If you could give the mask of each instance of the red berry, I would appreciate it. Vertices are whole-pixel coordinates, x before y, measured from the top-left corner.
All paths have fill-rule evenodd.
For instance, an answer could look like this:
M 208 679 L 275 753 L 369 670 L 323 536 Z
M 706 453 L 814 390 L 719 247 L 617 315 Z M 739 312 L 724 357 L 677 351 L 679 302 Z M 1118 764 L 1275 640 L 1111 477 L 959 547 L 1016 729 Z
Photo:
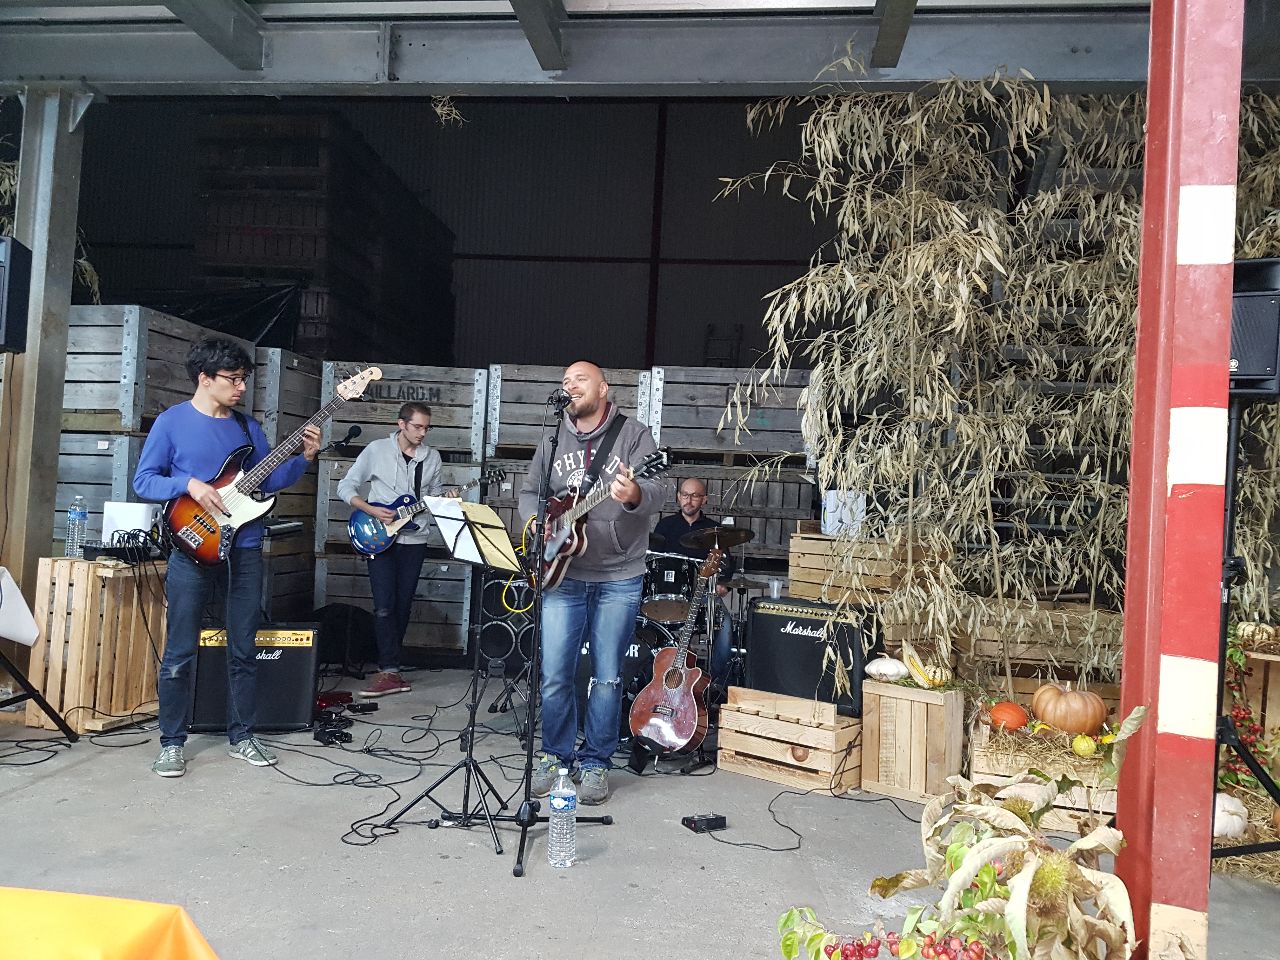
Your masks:
M 897 941 L 892 941 L 889 945 L 889 949 L 890 955 L 894 957 L 898 957 L 899 953 L 899 945 Z
M 855 960 L 856 957 L 860 957 L 861 951 L 859 946 L 851 942 L 844 944 L 841 948 L 841 954 L 842 960 Z
M 874 937 L 869 941 L 869 946 L 873 948 L 878 950 L 881 945 L 881 939 Z
M 827 944 L 824 948 L 824 952 L 827 957 L 831 957 L 836 949 L 836 944 Z
M 927 944 L 921 948 L 921 956 L 926 960 L 936 960 L 936 952 L 933 946 Z
M 923 940 L 923 945 L 931 947 L 935 945 L 935 938 L 933 934 L 927 934 Z

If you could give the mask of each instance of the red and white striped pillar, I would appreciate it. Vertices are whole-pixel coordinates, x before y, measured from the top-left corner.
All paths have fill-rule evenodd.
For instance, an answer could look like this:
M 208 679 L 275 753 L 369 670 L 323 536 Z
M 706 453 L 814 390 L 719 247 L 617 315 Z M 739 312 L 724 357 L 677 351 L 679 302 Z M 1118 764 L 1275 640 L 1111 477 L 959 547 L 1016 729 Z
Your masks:
M 1152 957 L 1177 943 L 1207 957 L 1207 911 L 1212 830 L 1220 588 L 1222 559 L 1232 278 L 1244 0 L 1153 0 L 1152 10 L 1129 531 L 1122 700 L 1124 713 L 1142 703 L 1152 709 L 1143 731 L 1131 742 L 1120 785 L 1117 822 L 1129 842 L 1116 867 L 1130 889 L 1139 937 Z

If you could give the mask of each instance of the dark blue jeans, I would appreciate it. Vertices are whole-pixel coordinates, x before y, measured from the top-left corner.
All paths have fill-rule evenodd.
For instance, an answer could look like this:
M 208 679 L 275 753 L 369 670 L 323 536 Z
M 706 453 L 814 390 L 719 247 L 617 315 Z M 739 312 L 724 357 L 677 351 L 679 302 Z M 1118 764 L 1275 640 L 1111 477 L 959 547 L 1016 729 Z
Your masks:
M 635 635 L 636 619 L 642 597 L 644 575 L 616 582 L 585 582 L 566 577 L 559 586 L 543 597 L 541 681 L 543 750 L 567 763 L 576 759 L 582 768 L 611 767 L 611 758 L 618 745 L 622 696 L 622 666 L 625 650 Z M 575 681 L 582 643 L 589 638 L 592 671 L 582 749 L 574 751 L 578 726 Z
M 400 670 L 403 641 L 406 633 L 418 581 L 428 548 L 427 544 L 407 544 L 395 542 L 385 551 L 368 560 L 368 572 L 374 605 L 376 639 L 379 669 L 384 672 L 396 672 Z
M 214 567 L 202 567 L 175 549 L 169 557 L 166 578 L 167 617 L 165 649 L 158 681 L 159 719 L 162 746 L 181 745 L 186 741 L 194 690 L 194 669 L 204 612 L 217 587 L 226 598 L 227 665 L 229 689 L 227 730 L 229 742 L 236 744 L 252 735 L 256 716 L 256 633 L 260 623 L 263 563 L 260 547 L 234 549 L 227 563 Z

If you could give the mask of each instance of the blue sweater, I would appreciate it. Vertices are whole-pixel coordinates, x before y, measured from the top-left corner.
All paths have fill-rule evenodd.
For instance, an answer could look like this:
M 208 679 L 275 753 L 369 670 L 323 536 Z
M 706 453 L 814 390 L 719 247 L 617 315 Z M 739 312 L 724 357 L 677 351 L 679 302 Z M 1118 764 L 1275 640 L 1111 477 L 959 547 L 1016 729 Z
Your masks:
M 192 477 L 207 482 L 216 477 L 230 452 L 246 443 L 245 433 L 236 417 L 218 418 L 203 414 L 189 400 L 166 410 L 157 417 L 143 447 L 134 479 L 134 489 L 143 500 L 162 502 L 186 493 L 188 482 Z M 300 453 L 286 461 L 270 474 L 260 488 L 263 492 L 270 493 L 289 487 L 300 478 L 309 464 Z M 266 458 L 270 452 L 269 442 L 255 418 L 245 417 L 255 448 L 244 463 L 246 469 Z M 262 543 L 263 525 L 261 519 L 243 527 L 236 541 L 236 547 L 257 547 Z

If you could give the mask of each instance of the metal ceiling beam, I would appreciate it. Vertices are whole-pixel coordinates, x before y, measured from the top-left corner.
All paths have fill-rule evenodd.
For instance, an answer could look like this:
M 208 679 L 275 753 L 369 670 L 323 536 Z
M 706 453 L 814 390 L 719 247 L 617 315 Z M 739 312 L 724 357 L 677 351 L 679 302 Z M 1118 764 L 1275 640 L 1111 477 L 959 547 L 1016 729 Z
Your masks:
M 877 68 L 892 68 L 898 65 L 917 4 L 917 0 L 876 0 L 874 15 L 879 22 L 869 64 Z
M 567 15 L 562 0 L 511 0 L 511 5 L 542 69 L 549 71 L 565 70 L 568 63 L 562 35 L 562 26 L 567 22 Z
M 267 41 L 264 20 L 243 0 L 166 0 L 164 5 L 202 39 L 239 70 L 254 71 L 262 70 L 267 61 Z
M 908 89 L 949 76 L 980 78 L 1023 70 L 1061 90 L 1123 91 L 1141 88 L 1147 79 L 1148 15 L 1142 12 L 1107 11 L 1106 15 L 1010 13 L 917 16 L 897 68 L 868 67 L 863 75 L 834 76 L 824 71 L 853 44 L 852 54 L 867 64 L 871 47 L 868 17 L 743 17 L 739 18 L 568 20 L 562 32 L 574 55 L 565 70 L 550 75 L 539 65 L 519 24 L 511 20 L 271 24 L 272 58 L 259 74 L 239 71 L 179 24 L 9 26 L 0 32 L 0 88 L 16 89 L 33 82 L 81 82 L 106 95 L 420 96 L 437 94 L 502 96 L 747 97 L 805 93 L 835 81 L 862 89 Z M 1247 80 L 1274 86 L 1280 76 L 1275 46 Z

